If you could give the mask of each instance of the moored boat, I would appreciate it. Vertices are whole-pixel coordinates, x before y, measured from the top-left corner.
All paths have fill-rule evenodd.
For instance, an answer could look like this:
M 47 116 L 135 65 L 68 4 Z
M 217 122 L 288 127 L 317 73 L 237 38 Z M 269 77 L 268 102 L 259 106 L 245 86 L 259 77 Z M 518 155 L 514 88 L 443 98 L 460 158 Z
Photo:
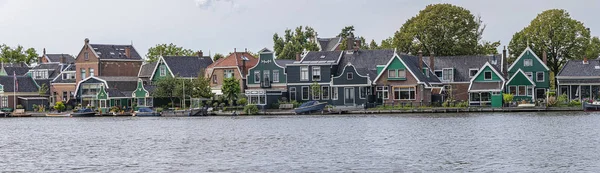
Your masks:
M 68 117 L 71 116 L 67 113 L 48 113 L 47 112 L 46 117 Z
M 583 107 L 584 111 L 600 111 L 600 102 L 594 102 L 590 103 L 586 102 L 583 102 Z
M 326 102 L 321 103 L 317 101 L 309 101 L 305 103 L 304 103 L 299 107 L 293 110 L 297 114 L 303 114 L 315 112 L 319 112 L 323 111 L 323 110 L 327 104 Z
M 10 113 L 11 117 L 31 117 L 31 114 L 27 113 L 26 113 L 24 109 L 16 109 L 11 115 Z
M 137 111 L 132 115 L 135 116 L 140 117 L 157 116 L 161 116 L 161 113 L 153 111 L 152 109 L 145 107 L 141 107 L 143 108 L 139 108 L 138 111 Z
M 82 109 L 80 110 L 76 111 L 78 112 L 72 113 L 69 115 L 72 117 L 94 117 L 96 113 L 97 112 L 95 112 L 91 109 Z

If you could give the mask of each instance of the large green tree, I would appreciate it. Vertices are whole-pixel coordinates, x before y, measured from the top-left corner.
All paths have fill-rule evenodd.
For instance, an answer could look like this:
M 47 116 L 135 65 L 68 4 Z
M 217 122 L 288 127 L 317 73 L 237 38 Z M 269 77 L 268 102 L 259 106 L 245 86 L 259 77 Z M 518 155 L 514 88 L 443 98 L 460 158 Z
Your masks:
M 287 28 L 283 37 L 280 37 L 276 32 L 273 36 L 274 46 L 274 50 L 278 59 L 295 59 L 297 53 L 301 53 L 305 50 L 312 51 L 318 51 L 318 45 L 311 39 L 316 39 L 316 34 L 313 28 L 306 26 L 307 27 L 299 26 L 293 31 Z
M 184 49 L 183 47 L 179 47 L 176 45 L 172 43 L 168 44 L 158 44 L 155 46 L 148 49 L 148 53 L 146 55 L 147 59 L 148 57 L 148 62 L 153 62 L 157 61 L 160 56 L 172 56 L 176 55 L 185 56 L 194 56 L 196 55 L 195 51 L 194 51 L 190 49 Z
M 581 59 L 585 56 L 596 58 L 600 52 L 600 41 L 597 37 L 591 38 L 589 30 L 581 22 L 571 18 L 570 14 L 566 11 L 561 9 L 553 9 L 544 11 L 534 18 L 528 26 L 514 34 L 509 46 L 510 55 L 513 59 L 517 56 L 521 54 L 524 49 L 528 46 L 538 55 L 542 55 L 544 51 L 547 52 L 547 65 L 554 74 L 557 74 L 562 66 L 569 60 L 574 59 Z
M 236 79 L 232 77 L 233 78 L 225 78 L 222 86 L 222 90 L 224 98 L 230 101 L 236 100 L 239 93 L 240 94 L 241 93 L 241 89 L 240 85 L 239 80 Z
M 34 48 L 24 49 L 24 47 L 19 45 L 17 47 L 13 48 L 9 46 L 3 44 L 1 45 L 0 46 L 0 61 L 7 63 L 18 63 L 23 62 L 29 65 L 30 64 L 34 62 L 39 56 Z
M 468 10 L 462 7 L 449 4 L 433 4 L 427 6 L 415 16 L 411 18 L 396 32 L 392 38 L 382 41 L 381 47 L 386 48 L 391 41 L 391 47 L 396 48 L 400 51 L 406 53 L 415 54 L 419 51 L 423 51 L 423 53 L 428 54 L 432 52 L 438 55 L 444 56 L 461 55 L 488 54 L 497 53 L 496 47 L 500 45 L 499 41 L 497 42 L 488 42 L 482 41 L 482 34 L 485 29 L 485 26 L 480 18 L 475 16 Z

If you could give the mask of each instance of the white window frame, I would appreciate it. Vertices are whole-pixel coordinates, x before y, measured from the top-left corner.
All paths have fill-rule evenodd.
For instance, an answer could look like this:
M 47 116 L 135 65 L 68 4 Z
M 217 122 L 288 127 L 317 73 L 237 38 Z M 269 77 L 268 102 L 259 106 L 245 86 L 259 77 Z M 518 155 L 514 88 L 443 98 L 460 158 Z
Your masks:
M 529 87 L 524 85 L 520 85 L 516 88 L 518 88 L 517 91 L 517 95 L 520 96 L 527 96 L 527 87 Z M 520 94 L 521 88 L 519 87 L 524 87 L 524 94 Z
M 359 98 L 361 99 L 365 99 L 367 95 L 366 87 L 358 87 L 359 89 Z M 363 91 L 365 95 L 363 97 Z
M 234 72 L 235 71 L 231 69 L 228 69 L 224 70 L 224 78 L 231 78 L 235 77 Z
M 493 79 L 493 75 L 491 71 L 485 71 L 484 74 L 484 80 L 492 80 Z M 490 78 L 485 77 L 488 76 L 485 74 L 489 73 L 490 74 Z
M 426 77 L 430 77 L 429 72 L 428 74 L 429 69 L 427 67 L 423 67 L 423 72 L 425 76 L 426 74 Z
M 525 72 L 526 77 L 527 77 L 531 80 L 533 81 L 534 77 L 533 79 L 533 73 L 531 72 Z
M 300 69 L 300 81 L 309 81 L 309 71 L 308 73 L 309 66 L 301 66 Z
M 545 73 L 543 72 L 536 72 L 536 82 L 544 82 L 545 80 Z M 539 74 L 542 74 L 541 80 L 540 81 Z
M 330 87 L 328 86 L 322 86 L 321 89 L 321 99 L 324 100 L 329 100 L 330 95 L 331 91 L 330 93 Z M 327 95 L 323 94 L 326 92 L 327 92 Z M 326 96 L 328 97 L 325 97 Z
M 382 94 L 383 99 L 385 100 L 389 99 L 389 87 L 387 86 L 377 86 L 376 89 L 376 93 L 379 92 L 383 93 Z M 381 89 L 378 88 L 381 87 Z
M 273 70 L 273 77 L 272 81 L 275 82 L 279 82 L 279 70 Z
M 263 79 L 266 83 L 266 80 L 270 78 L 270 71 L 268 70 L 263 70 Z
M 345 75 L 347 76 L 347 80 L 353 80 L 353 73 L 351 72 L 349 72 Z
M 254 83 L 260 83 L 261 76 L 260 75 L 260 71 L 258 70 L 256 71 L 254 71 Z
M 454 68 L 443 68 L 442 71 L 442 80 L 445 81 L 453 81 L 454 77 Z M 452 72 L 450 74 L 446 73 L 447 69 L 448 70 Z M 447 80 L 444 79 L 445 76 L 447 76 L 447 74 L 449 79 Z
M 526 94 L 528 96 L 532 96 L 533 94 L 533 86 L 526 86 L 526 91 L 527 89 Z
M 398 74 L 398 70 L 397 70 L 392 69 L 388 70 L 388 78 L 397 78 Z
M 291 97 L 289 99 L 290 101 L 298 99 L 296 98 L 297 96 L 296 89 L 297 88 L 293 87 L 291 88 L 290 89 L 289 97 Z M 294 96 L 292 100 L 292 92 Z
M 394 98 L 393 100 L 416 100 L 416 87 L 393 87 L 392 91 L 393 89 L 394 96 L 398 96 L 398 99 Z M 409 92 L 409 98 L 402 99 L 400 93 L 403 92 Z M 411 99 L 411 95 L 410 92 L 414 92 Z M 398 94 L 396 94 L 396 89 L 398 89 Z
M 166 76 L 166 67 L 164 66 L 160 66 L 160 76 Z
M 311 96 L 312 94 L 312 99 L 315 100 L 320 100 L 321 98 L 321 93 L 320 93 L 317 95 L 313 94 L 315 93 L 310 92 L 309 93 Z M 314 92 L 314 90 L 312 91 Z M 320 90 L 320 87 L 319 88 Z
M 513 89 L 510 88 L 514 87 L 514 92 L 515 92 L 514 96 L 517 96 L 518 94 L 518 86 L 514 85 L 510 85 L 509 88 L 509 89 L 508 93 L 511 94 L 512 94 Z
M 523 64 L 523 66 L 528 67 L 533 66 L 533 60 L 531 59 L 524 59 Z
M 312 81 L 321 81 L 321 67 L 319 66 L 313 66 L 312 69 Z
M 84 68 L 80 68 L 80 75 L 82 76 L 80 76 L 82 80 L 86 78 L 87 76 L 86 69 Z
M 302 86 L 301 89 L 301 94 L 302 94 L 301 96 L 302 100 L 309 100 L 310 98 L 310 94 L 311 96 L 310 92 L 310 88 L 307 86 Z M 304 89 L 305 88 L 307 89 L 306 93 L 307 91 L 307 98 L 303 97 L 305 96 L 304 93 L 305 92 Z
M 475 77 L 475 76 L 479 71 L 479 69 L 471 68 L 473 69 L 469 69 L 469 78 L 471 78 Z M 472 73 L 472 71 L 475 71 L 475 74 Z
M 334 100 L 338 100 L 338 87 L 331 87 L 331 99 Z
M 1 97 L 2 101 L 1 99 L 2 107 L 9 107 L 8 102 L 8 96 L 3 96 Z
M 398 69 L 397 72 L 397 78 L 404 79 L 405 79 L 407 75 L 406 72 L 407 72 L 406 69 Z M 400 74 L 403 73 L 403 75 Z
M 96 71 L 92 68 L 89 68 L 89 73 L 90 75 L 88 76 L 95 76 L 94 72 Z

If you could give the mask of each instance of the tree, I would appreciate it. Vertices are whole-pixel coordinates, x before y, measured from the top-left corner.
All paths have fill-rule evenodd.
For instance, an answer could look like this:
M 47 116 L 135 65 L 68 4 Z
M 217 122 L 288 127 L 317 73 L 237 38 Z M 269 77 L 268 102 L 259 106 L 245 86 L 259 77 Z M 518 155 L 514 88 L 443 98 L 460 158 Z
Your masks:
M 314 82 L 314 83 L 310 85 L 311 93 L 314 96 L 312 97 L 316 96 L 320 96 L 321 94 L 321 85 L 320 85 L 316 82 Z
M 349 38 L 348 37 L 354 38 L 354 32 L 355 30 L 353 25 L 349 26 L 347 26 L 343 28 L 339 34 L 338 33 L 337 37 L 345 38 Z
M 171 101 L 172 106 L 174 106 L 174 99 L 177 95 L 176 90 L 177 84 L 178 80 L 168 75 L 167 76 L 167 77 L 159 79 L 156 83 L 156 88 L 154 92 L 152 93 L 153 97 L 162 98 L 169 98 Z
M 380 49 L 376 42 L 374 41 L 376 40 L 371 40 L 370 45 L 369 43 L 369 48 L 372 49 Z
M 54 107 L 54 109 L 60 112 L 64 111 L 66 107 L 64 103 L 60 101 L 56 103 Z
M 274 46 L 274 50 L 278 59 L 295 59 L 297 53 L 301 53 L 305 50 L 310 51 L 318 51 L 319 49 L 316 43 L 316 34 L 313 28 L 307 26 L 303 28 L 303 26 L 299 26 L 293 31 L 287 28 L 283 37 L 280 37 L 276 32 L 273 36 Z
M 589 30 L 581 22 L 571 18 L 570 14 L 566 11 L 561 9 L 552 9 L 544 11 L 534 18 L 528 26 L 513 35 L 509 45 L 509 49 L 512 59 L 521 54 L 528 46 L 538 55 L 542 55 L 544 51 L 547 52 L 547 65 L 554 74 L 557 74 L 562 66 L 569 60 L 576 59 L 582 59 L 584 55 L 592 58 L 598 57 L 600 50 L 600 41 L 597 37 L 591 38 Z M 554 84 L 556 87 L 556 80 Z
M 210 79 L 206 78 L 203 73 L 204 70 L 200 70 L 198 77 L 191 82 L 189 86 L 190 86 L 190 96 L 194 98 L 210 98 L 214 96 L 214 94 L 211 89 L 210 86 Z
M 213 61 L 216 61 L 222 58 L 224 58 L 224 55 L 219 53 L 216 53 L 213 57 Z
M 172 56 L 176 55 L 183 56 L 194 56 L 196 55 L 195 51 L 194 51 L 190 49 L 185 49 L 182 47 L 178 47 L 178 46 L 171 43 L 169 44 L 158 44 L 154 47 L 149 48 L 147 53 L 146 56 L 148 58 L 148 62 L 153 62 L 157 61 L 160 56 Z
M 233 78 L 225 78 L 222 87 L 223 96 L 228 100 L 232 101 L 237 99 L 238 94 L 242 92 L 241 91 L 239 80 L 236 79 L 232 77 Z
M 382 41 L 381 47 L 387 48 L 388 44 L 391 42 L 393 48 L 397 48 L 401 52 L 414 54 L 421 50 L 425 54 L 436 53 L 434 54 L 444 56 L 463 55 L 486 54 L 498 53 L 493 46 L 499 45 L 499 41 L 491 43 L 482 41 L 482 34 L 485 29 L 485 26 L 480 18 L 475 16 L 468 10 L 462 7 L 449 4 L 434 4 L 428 6 L 406 22 L 390 39 Z
M 47 93 L 49 89 L 47 85 L 44 83 L 43 82 L 38 91 L 39 95 L 46 95 L 46 93 Z
M 12 48 L 9 46 L 2 44 L 4 45 L 0 45 L 0 61 L 7 63 L 19 63 L 23 62 L 29 65 L 34 62 L 39 56 L 34 48 L 31 48 L 24 50 L 23 46 L 18 45 L 16 48 Z

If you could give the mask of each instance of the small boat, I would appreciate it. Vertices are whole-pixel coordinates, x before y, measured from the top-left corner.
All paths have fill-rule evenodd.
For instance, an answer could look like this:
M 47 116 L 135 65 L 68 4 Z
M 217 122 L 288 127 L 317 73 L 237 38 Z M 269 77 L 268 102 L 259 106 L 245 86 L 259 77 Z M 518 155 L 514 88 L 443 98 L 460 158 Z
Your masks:
M 323 111 L 323 110 L 327 104 L 326 102 L 321 103 L 317 101 L 309 101 L 305 103 L 304 103 L 294 110 L 295 113 L 298 114 L 302 114 L 315 112 L 319 112 Z
M 132 113 L 128 112 L 120 112 L 118 113 L 114 113 L 111 115 L 116 116 L 132 116 Z
M 584 111 L 600 111 L 600 102 L 594 102 L 590 103 L 586 102 L 583 102 L 583 107 Z
M 206 107 L 202 107 L 204 108 L 195 108 L 190 110 L 190 116 L 207 116 L 208 114 L 208 108 Z
M 48 113 L 47 112 L 46 117 L 68 117 L 71 116 L 67 113 Z
M 535 104 L 527 103 L 525 104 L 520 104 L 516 107 L 523 108 L 531 108 L 535 107 Z
M 82 109 L 80 110 L 76 111 L 78 112 L 72 113 L 69 115 L 72 117 L 94 117 L 96 113 L 97 112 L 95 112 L 91 109 Z
M 137 111 L 132 115 L 135 116 L 140 117 L 157 116 L 161 116 L 161 113 L 156 112 L 151 109 L 146 107 L 141 107 L 143 108 L 139 108 L 138 111 Z

